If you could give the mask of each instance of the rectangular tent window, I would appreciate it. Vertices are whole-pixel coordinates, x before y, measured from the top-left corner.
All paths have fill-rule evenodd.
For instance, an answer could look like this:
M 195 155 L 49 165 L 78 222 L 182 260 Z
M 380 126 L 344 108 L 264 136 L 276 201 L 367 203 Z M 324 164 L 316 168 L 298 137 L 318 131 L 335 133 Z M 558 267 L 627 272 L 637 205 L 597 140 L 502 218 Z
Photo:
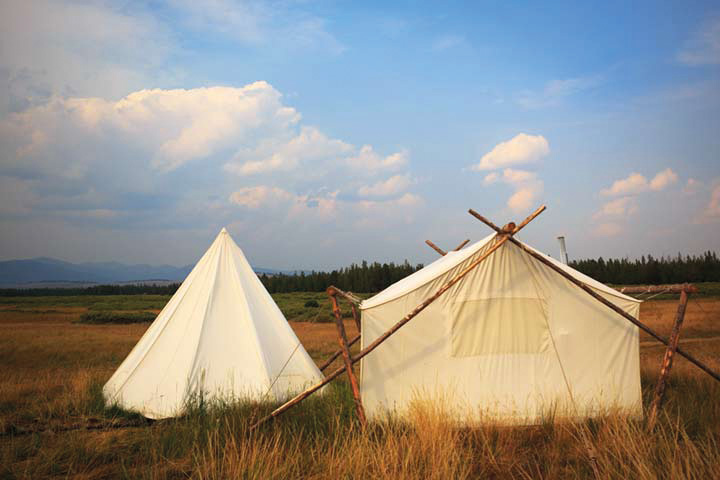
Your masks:
M 547 306 L 544 300 L 536 298 L 488 298 L 455 302 L 451 309 L 451 356 L 458 357 L 497 354 L 531 354 L 544 352 L 548 348 L 550 339 L 547 320 Z

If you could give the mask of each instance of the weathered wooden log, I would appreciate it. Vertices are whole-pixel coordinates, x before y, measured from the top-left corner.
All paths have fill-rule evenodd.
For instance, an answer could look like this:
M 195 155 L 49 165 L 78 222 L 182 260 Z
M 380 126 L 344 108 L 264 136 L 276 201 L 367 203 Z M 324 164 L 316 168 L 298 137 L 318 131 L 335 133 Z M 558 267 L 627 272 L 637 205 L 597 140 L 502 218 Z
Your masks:
M 335 293 L 343 297 L 349 301 L 352 307 L 353 317 L 359 332 L 361 327 L 359 313 L 357 307 L 361 303 L 361 299 L 357 297 L 350 292 L 345 292 L 333 286 L 332 288 Z M 342 354 L 342 350 L 339 349 L 331 355 L 319 368 L 322 372 L 328 367 Z M 349 347 L 353 345 L 362 337 L 358 335 L 348 342 Z
M 466 244 L 470 242 L 470 239 L 466 239 L 457 246 L 453 251 L 458 251 L 463 248 Z
M 452 279 L 445 284 L 434 294 L 419 305 L 368 346 L 363 349 L 352 359 L 353 363 L 357 362 L 376 348 L 389 337 L 406 324 L 471 271 L 498 249 L 514 234 L 518 232 L 546 209 L 544 205 L 536 210 L 519 225 L 513 227 L 512 232 L 499 234 L 495 244 Z M 341 367 L 333 372 L 322 381 L 314 385 L 276 409 L 268 415 L 250 427 L 253 429 L 265 422 L 276 417 L 296 405 L 316 391 L 326 385 L 339 376 L 344 371 L 345 367 Z
M 356 325 L 358 332 L 361 332 L 361 321 L 357 306 L 353 303 L 351 303 L 351 309 L 354 321 Z
M 433 249 L 439 254 L 442 256 L 445 256 L 447 252 L 446 252 L 440 248 L 431 241 L 430 240 L 426 240 L 425 243 Z
M 671 333 L 669 340 L 669 344 L 666 350 L 661 367 L 660 375 L 655 390 L 653 399 L 649 410 L 647 427 L 651 430 L 654 429 L 660 407 L 661 409 L 667 379 L 672 368 L 673 358 L 678 345 L 681 327 L 684 319 L 688 298 L 688 293 L 682 289 L 674 324 Z
M 663 285 L 648 285 L 630 286 L 622 287 L 618 289 L 621 293 L 630 294 L 647 294 L 662 293 L 675 294 L 684 292 L 691 293 L 697 293 L 697 287 L 688 283 L 683 284 Z
M 333 292 L 341 296 L 347 300 L 352 304 L 356 305 L 360 305 L 362 299 L 356 296 L 351 292 L 346 292 L 334 286 L 332 286 L 328 288 L 328 290 L 332 289 Z
M 335 293 L 332 288 L 328 288 L 327 293 L 332 302 L 333 310 L 338 331 L 338 341 L 343 357 L 345 367 L 351 386 L 359 420 L 364 427 L 367 423 L 364 410 L 360 394 L 358 382 L 353 370 L 353 360 L 350 353 L 348 342 L 341 313 Z
M 669 341 L 641 322 L 620 308 L 597 293 L 584 283 L 578 280 L 564 270 L 553 263 L 542 255 L 527 247 L 523 244 L 510 236 L 509 241 L 515 245 L 583 290 L 591 296 L 635 325 L 665 345 L 669 345 Z M 720 381 L 720 374 L 715 372 L 702 362 L 687 352 L 677 347 L 676 352 L 698 367 L 716 380 Z M 504 231 L 472 209 L 468 212 L 493 229 L 499 232 Z

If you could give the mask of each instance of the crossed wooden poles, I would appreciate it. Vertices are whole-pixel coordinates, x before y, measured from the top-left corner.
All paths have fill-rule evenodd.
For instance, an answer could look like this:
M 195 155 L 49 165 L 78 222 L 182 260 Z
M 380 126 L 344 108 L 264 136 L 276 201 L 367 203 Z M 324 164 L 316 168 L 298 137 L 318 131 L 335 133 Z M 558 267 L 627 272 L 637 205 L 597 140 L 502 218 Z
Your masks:
M 652 430 L 656 423 L 659 410 L 662 404 L 665 388 L 679 340 L 680 331 L 684 318 L 689 295 L 697 292 L 697 288 L 689 284 L 683 284 L 679 285 L 669 285 L 647 286 L 626 287 L 619 289 L 623 293 L 639 294 L 648 293 L 658 294 L 673 293 L 680 293 L 680 298 L 675 319 L 661 366 L 660 374 L 656 384 L 652 402 L 651 403 L 647 419 L 648 428 Z
M 720 375 L 703 363 L 677 346 L 677 338 L 668 340 L 661 336 L 638 320 L 597 293 L 591 288 L 556 265 L 543 255 L 517 241 L 513 236 L 521 230 L 547 208 L 543 205 L 518 225 L 512 222 L 501 228 L 470 208 L 469 213 L 497 232 L 493 245 L 464 269 L 380 336 L 352 357 L 349 347 L 360 339 L 360 334 L 348 342 L 336 296 L 346 298 L 351 304 L 354 319 L 359 329 L 360 323 L 358 311 L 359 299 L 332 286 L 326 290 L 332 302 L 335 321 L 338 329 L 340 349 L 321 366 L 321 370 L 325 370 L 338 356 L 342 355 L 344 364 L 326 376 L 324 380 L 312 386 L 277 408 L 254 424 L 252 430 L 267 421 L 275 418 L 299 403 L 347 371 L 351 385 L 358 416 L 363 425 L 366 421 L 365 414 L 360 395 L 359 386 L 352 367 L 426 308 L 504 244 L 509 241 L 522 250 L 562 276 L 600 302 L 667 346 L 674 352 L 669 354 L 668 372 L 674 353 L 678 353 L 720 382 Z M 442 255 L 447 254 L 429 241 L 427 243 Z M 685 303 L 681 302 L 683 313 L 687 298 L 685 292 Z M 461 244 L 458 249 L 465 245 L 467 241 Z

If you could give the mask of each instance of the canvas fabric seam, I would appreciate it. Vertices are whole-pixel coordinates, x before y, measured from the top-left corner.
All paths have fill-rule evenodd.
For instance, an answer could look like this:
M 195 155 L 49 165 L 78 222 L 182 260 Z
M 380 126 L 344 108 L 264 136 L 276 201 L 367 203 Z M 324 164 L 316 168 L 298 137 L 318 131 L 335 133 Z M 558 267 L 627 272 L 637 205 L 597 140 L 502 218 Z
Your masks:
M 186 388 L 186 396 L 191 393 L 189 390 L 192 386 L 192 381 L 195 371 L 199 348 L 201 344 L 206 325 L 207 315 L 213 299 L 212 292 L 213 294 L 220 270 L 219 266 L 227 253 L 227 249 L 225 245 L 221 245 L 221 251 L 216 266 L 212 284 L 210 290 L 210 295 L 202 317 L 203 322 L 195 349 L 192 362 L 191 361 L 188 380 Z M 164 374 L 163 379 L 165 378 L 170 365 L 168 365 L 168 369 Z
M 155 340 L 148 347 L 142 356 L 137 362 L 120 386 L 116 390 L 113 396 L 113 398 L 117 397 L 120 392 L 134 374 L 149 353 L 151 349 L 164 331 L 167 328 L 171 321 L 173 316 L 181 304 L 187 293 L 192 285 L 196 280 L 195 276 L 193 276 L 192 280 L 185 290 L 183 292 L 181 297 L 172 312 L 168 315 L 166 323 L 162 327 L 156 336 Z M 142 342 L 142 336 L 141 338 L 134 348 L 137 348 Z M 132 349 L 130 353 L 128 356 L 132 353 Z
M 265 372 L 265 378 L 268 385 L 270 384 L 271 374 L 267 359 L 264 354 L 263 348 L 261 348 L 262 344 L 255 325 L 249 303 L 247 299 L 245 286 L 239 276 L 239 272 L 235 265 L 233 265 L 232 271 L 236 279 L 236 284 L 240 286 L 242 297 L 243 295 L 246 314 L 254 337 L 256 346 L 255 351 Z

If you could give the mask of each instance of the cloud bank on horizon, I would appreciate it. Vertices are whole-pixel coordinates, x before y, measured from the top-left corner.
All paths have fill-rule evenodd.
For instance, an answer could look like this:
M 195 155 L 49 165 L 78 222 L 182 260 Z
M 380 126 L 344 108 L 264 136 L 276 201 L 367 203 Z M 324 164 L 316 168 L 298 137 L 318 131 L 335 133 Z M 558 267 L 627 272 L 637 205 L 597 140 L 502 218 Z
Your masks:
M 428 261 L 434 256 L 421 245 L 425 237 L 444 245 L 487 234 L 462 214 L 470 206 L 499 220 L 519 219 L 543 202 L 550 207 L 546 218 L 525 235 L 530 242 L 554 254 L 556 233 L 567 235 L 572 257 L 636 255 L 720 250 L 720 93 L 715 86 L 720 78 L 720 13 L 709 4 L 694 11 L 659 11 L 656 25 L 625 11 L 626 21 L 657 41 L 654 48 L 614 39 L 626 33 L 602 22 L 617 13 L 610 7 L 597 13 L 594 52 L 567 41 L 545 61 L 535 54 L 544 45 L 580 35 L 570 27 L 525 32 L 522 15 L 552 15 L 529 8 L 498 37 L 494 19 L 507 18 L 507 7 L 433 7 L 423 19 L 417 12 L 379 5 L 349 6 L 218 1 L 199 9 L 192 1 L 118 7 L 108 3 L 44 0 L 36 2 L 7 1 L 0 10 L 0 258 L 52 256 L 74 261 L 103 260 L 183 264 L 194 261 L 221 226 L 227 225 L 254 263 L 276 268 L 330 268 L 361 260 Z M 485 22 L 488 37 L 475 33 L 476 22 Z M 582 7 L 572 7 L 568 15 L 583 17 Z M 682 27 L 669 32 L 662 26 L 672 21 Z M 377 38 L 354 35 L 373 28 Z M 529 42 L 540 31 L 552 38 Z

